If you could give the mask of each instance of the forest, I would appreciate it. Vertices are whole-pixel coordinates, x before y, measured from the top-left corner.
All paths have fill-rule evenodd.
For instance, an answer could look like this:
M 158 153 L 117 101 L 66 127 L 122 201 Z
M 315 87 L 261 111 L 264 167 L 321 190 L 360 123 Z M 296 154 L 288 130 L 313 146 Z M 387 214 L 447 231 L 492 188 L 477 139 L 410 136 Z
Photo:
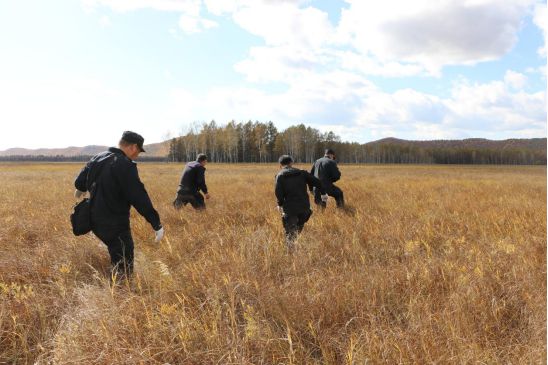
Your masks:
M 402 164 L 494 164 L 517 165 L 547 165 L 546 138 L 494 140 L 481 139 L 414 141 L 391 138 L 365 143 L 342 141 L 341 137 L 330 131 L 326 132 L 301 124 L 280 130 L 271 122 L 230 122 L 224 125 L 212 121 L 208 123 L 194 124 L 179 136 L 155 144 L 145 145 L 147 152 L 139 155 L 139 162 L 180 162 L 194 160 L 198 153 L 207 153 L 210 162 L 221 163 L 267 163 L 276 162 L 281 154 L 290 154 L 298 163 L 310 163 L 322 156 L 325 148 L 335 149 L 337 160 L 341 163 Z M 26 154 L 0 155 L 0 161 L 60 162 L 85 161 L 107 146 L 87 146 L 82 149 L 83 153 L 76 154 L 68 148 L 47 154 Z
M 276 161 L 281 154 L 290 154 L 297 162 L 310 163 L 321 156 L 326 147 L 336 151 L 338 161 L 344 163 L 382 163 L 425 164 L 508 164 L 531 165 L 546 164 L 546 139 L 518 140 L 522 143 L 503 145 L 497 141 L 491 141 L 476 139 L 475 143 L 459 141 L 408 141 L 391 138 L 379 141 L 362 144 L 354 142 L 346 142 L 332 132 L 322 133 L 317 129 L 301 124 L 279 131 L 272 122 L 255 122 L 237 123 L 233 121 L 223 126 L 213 121 L 192 128 L 185 134 L 170 140 L 168 161 L 187 161 L 195 159 L 197 153 L 207 153 L 210 162 L 234 163 L 239 162 L 255 163 Z M 478 143 L 484 141 L 494 143 Z

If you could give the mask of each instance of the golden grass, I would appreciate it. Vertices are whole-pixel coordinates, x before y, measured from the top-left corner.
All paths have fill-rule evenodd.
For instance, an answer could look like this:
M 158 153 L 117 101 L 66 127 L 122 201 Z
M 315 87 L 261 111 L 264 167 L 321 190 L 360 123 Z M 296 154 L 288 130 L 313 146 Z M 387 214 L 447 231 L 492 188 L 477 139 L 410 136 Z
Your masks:
M 132 283 L 111 287 L 108 276 L 109 260 L 106 248 L 93 236 L 73 237 L 67 218 L 74 202 L 72 181 L 82 164 L 2 164 L 0 172 L 0 363 L 81 364 L 305 364 L 546 363 L 546 167 L 382 166 L 341 166 L 343 178 L 339 185 L 346 194 L 349 210 L 337 211 L 332 200 L 326 212 L 315 212 L 299 239 L 296 253 L 288 256 L 284 248 L 282 226 L 274 206 L 273 183 L 276 165 L 208 165 L 207 178 L 212 197 L 205 212 L 195 212 L 189 207 L 177 212 L 171 208 L 182 166 L 178 164 L 139 164 L 140 174 L 163 221 L 167 236 L 160 245 L 152 243 L 153 229 L 133 211 L 132 227 L 136 246 L 136 271 Z

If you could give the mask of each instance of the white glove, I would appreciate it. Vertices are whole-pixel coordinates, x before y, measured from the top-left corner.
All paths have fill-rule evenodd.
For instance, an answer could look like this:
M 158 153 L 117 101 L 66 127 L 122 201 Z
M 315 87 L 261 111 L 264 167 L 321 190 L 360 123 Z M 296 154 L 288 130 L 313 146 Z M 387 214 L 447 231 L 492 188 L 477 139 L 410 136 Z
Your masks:
M 84 195 L 86 194 L 86 192 L 78 190 L 77 188 L 74 192 L 74 196 L 77 200 L 78 199 Z
M 328 201 L 328 196 L 327 194 L 323 194 L 322 196 L 321 194 L 321 201 L 325 203 L 326 202 Z
M 277 206 L 277 209 L 283 218 L 285 215 L 285 213 L 282 206 Z
M 162 226 L 159 230 L 155 231 L 155 242 L 157 242 L 161 241 L 164 235 L 164 229 Z

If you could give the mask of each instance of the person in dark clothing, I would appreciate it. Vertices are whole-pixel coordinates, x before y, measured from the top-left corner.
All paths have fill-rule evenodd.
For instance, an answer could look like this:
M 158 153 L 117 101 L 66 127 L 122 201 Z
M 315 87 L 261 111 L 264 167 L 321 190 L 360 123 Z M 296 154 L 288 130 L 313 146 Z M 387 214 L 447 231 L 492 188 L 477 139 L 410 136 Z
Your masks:
M 311 169 L 311 174 L 313 175 L 321 181 L 325 192 L 336 200 L 337 207 L 342 208 L 344 207 L 344 198 L 343 191 L 333 184 L 340 179 L 341 175 L 335 160 L 335 152 L 331 149 L 326 149 L 324 157 L 316 160 Z M 321 200 L 321 192 L 317 189 L 313 190 L 315 203 L 323 208 L 327 207 L 327 201 Z
M 293 163 L 292 157 L 287 155 L 283 155 L 279 159 L 281 169 L 275 178 L 275 193 L 277 200 L 277 207 L 282 215 L 282 221 L 285 231 L 287 249 L 293 251 L 294 242 L 298 235 L 303 229 L 305 224 L 309 219 L 312 214 L 309 199 L 307 192 L 307 185 L 311 190 L 314 186 L 321 195 L 321 199 L 327 200 L 328 196 L 325 194 L 324 189 L 320 181 L 306 171 L 298 169 L 292 167 Z
M 205 200 L 210 198 L 205 180 L 205 166 L 207 163 L 207 156 L 204 154 L 199 154 L 196 161 L 187 163 L 181 177 L 181 180 L 178 189 L 176 198 L 173 203 L 174 207 L 178 209 L 190 203 L 196 210 L 205 209 L 205 205 L 204 196 L 199 192 L 202 191 L 205 195 Z
M 150 224 L 155 232 L 155 241 L 159 242 L 164 234 L 159 215 L 153 206 L 146 190 L 138 175 L 137 165 L 134 161 L 143 150 L 144 138 L 138 134 L 130 131 L 125 131 L 119 143 L 119 148 L 112 147 L 105 151 L 94 156 L 81 171 L 75 181 L 75 197 L 79 198 L 89 191 L 91 200 L 91 221 L 92 231 L 108 248 L 113 268 L 113 273 L 122 276 L 131 274 L 133 267 L 133 258 L 134 244 L 130 229 L 130 207 L 133 206 Z

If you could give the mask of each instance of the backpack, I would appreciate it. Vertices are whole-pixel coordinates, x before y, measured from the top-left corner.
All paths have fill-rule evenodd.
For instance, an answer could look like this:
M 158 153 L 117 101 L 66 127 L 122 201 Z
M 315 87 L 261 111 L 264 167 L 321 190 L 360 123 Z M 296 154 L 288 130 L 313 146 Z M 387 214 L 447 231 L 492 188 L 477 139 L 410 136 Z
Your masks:
M 101 165 L 98 171 L 90 168 L 88 172 L 86 184 L 90 193 L 90 198 L 85 198 L 74 206 L 70 218 L 73 234 L 77 236 L 83 235 L 88 233 L 92 230 L 91 223 L 91 208 L 96 189 L 96 182 L 100 175 L 106 163 L 106 160 L 110 159 L 115 154 L 113 153 L 103 160 Z
M 73 211 L 70 216 L 73 234 L 76 236 L 84 235 L 91 231 L 91 202 L 89 198 L 85 198 L 73 207 Z

